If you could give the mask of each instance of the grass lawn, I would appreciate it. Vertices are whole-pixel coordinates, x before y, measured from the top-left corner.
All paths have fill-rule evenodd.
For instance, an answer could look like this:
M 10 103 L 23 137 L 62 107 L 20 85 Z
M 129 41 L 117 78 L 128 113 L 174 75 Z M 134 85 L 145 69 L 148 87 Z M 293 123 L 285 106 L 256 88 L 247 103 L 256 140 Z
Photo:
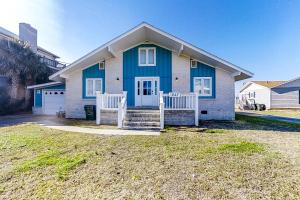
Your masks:
M 250 111 L 253 112 L 261 114 L 270 115 L 285 117 L 300 118 L 300 111 L 298 110 L 268 110 L 264 111 Z
M 62 121 L 64 125 L 72 126 L 76 126 L 84 128 L 88 128 L 105 129 L 117 129 L 117 126 L 111 125 L 100 125 L 102 126 L 97 125 L 95 120 L 76 119 L 65 119 Z
M 258 123 L 252 118 L 238 116 L 239 121 L 233 122 L 205 122 L 200 124 L 201 128 L 169 127 L 159 136 L 101 136 L 66 132 L 45 128 L 37 125 L 29 124 L 0 128 L 0 199 L 129 199 L 252 199 L 300 199 L 300 129 L 290 124 L 273 124 L 268 121 L 262 121 Z

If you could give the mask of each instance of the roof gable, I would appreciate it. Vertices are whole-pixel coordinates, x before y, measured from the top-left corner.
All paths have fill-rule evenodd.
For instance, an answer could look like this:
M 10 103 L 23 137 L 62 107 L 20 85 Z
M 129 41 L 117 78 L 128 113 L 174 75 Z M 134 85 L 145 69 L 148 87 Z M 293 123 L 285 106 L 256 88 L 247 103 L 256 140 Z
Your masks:
M 80 67 L 87 66 L 94 63 L 107 59 L 114 57 L 116 54 L 116 52 L 122 51 L 138 44 L 147 42 L 157 44 L 177 53 L 179 55 L 185 55 L 204 63 L 217 68 L 221 68 L 227 71 L 233 75 L 236 80 L 241 80 L 246 78 L 250 78 L 253 74 L 250 72 L 224 60 L 199 48 L 157 28 L 147 23 L 144 22 L 139 25 L 119 36 L 108 42 L 91 52 L 77 60 L 62 70 L 49 77 L 53 80 L 57 80 L 61 77 L 64 77 L 67 73 L 76 69 Z

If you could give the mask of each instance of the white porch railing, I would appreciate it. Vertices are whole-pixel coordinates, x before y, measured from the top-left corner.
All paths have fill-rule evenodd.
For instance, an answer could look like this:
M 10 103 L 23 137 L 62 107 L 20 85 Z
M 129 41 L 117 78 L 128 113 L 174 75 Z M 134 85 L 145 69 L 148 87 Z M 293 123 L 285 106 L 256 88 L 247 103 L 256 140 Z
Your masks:
M 160 129 L 163 130 L 164 128 L 164 110 L 165 106 L 163 97 L 163 93 L 161 90 L 159 93 L 159 103 L 160 119 Z
M 170 93 L 168 94 L 163 94 L 164 110 L 194 110 L 195 112 L 195 125 L 197 126 L 199 125 L 198 116 L 198 94 L 196 93 L 183 94 L 179 93 Z
M 108 94 L 106 93 L 102 94 L 99 92 L 97 92 L 96 95 L 96 124 L 100 124 L 101 114 L 100 110 L 119 110 L 119 104 L 122 100 L 125 95 L 125 100 L 127 97 L 127 93 L 125 92 L 122 93 L 124 94 Z
M 123 127 L 123 123 L 126 115 L 127 109 L 127 93 L 125 90 L 123 93 L 123 96 L 121 100 L 118 104 L 118 128 L 122 128 Z

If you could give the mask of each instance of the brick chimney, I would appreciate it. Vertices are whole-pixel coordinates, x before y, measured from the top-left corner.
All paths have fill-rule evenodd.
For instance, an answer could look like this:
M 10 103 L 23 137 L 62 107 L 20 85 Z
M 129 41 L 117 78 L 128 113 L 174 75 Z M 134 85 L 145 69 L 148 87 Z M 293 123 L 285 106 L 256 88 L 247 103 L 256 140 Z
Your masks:
M 37 30 L 30 25 L 31 24 L 23 23 L 19 23 L 19 38 L 20 40 L 28 42 L 30 45 L 31 50 L 36 53 L 37 53 Z

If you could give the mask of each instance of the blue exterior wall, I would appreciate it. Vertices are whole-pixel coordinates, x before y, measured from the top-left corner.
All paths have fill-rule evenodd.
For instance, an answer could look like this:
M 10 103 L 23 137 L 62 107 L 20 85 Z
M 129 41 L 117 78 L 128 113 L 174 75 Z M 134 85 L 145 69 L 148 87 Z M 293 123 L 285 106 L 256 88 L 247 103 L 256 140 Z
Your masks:
M 33 106 L 38 107 L 42 107 L 42 90 L 47 89 L 60 89 L 64 90 L 65 88 L 65 84 L 62 84 L 58 85 L 52 86 L 36 89 L 34 91 L 35 105 Z M 38 92 L 39 90 L 39 94 Z
M 191 69 L 190 78 L 190 88 L 191 92 L 194 92 L 194 77 L 212 77 L 212 96 L 199 97 L 199 98 L 204 99 L 211 99 L 215 98 L 216 94 L 216 75 L 215 68 L 209 66 L 199 62 L 197 62 L 197 68 L 189 68 Z
M 38 107 L 42 107 L 42 89 L 35 89 L 34 91 L 35 105 L 33 106 Z
M 128 92 L 128 106 L 134 106 L 135 102 L 135 77 L 151 77 L 155 76 L 160 78 L 160 90 L 166 93 L 171 92 L 172 84 L 172 53 L 168 50 L 152 44 L 143 44 L 123 52 L 123 90 Z M 138 66 L 138 47 L 156 47 L 156 66 Z
M 96 64 L 87 68 L 82 71 L 82 98 L 87 99 L 94 99 L 97 97 L 87 97 L 86 94 L 86 79 L 89 78 L 102 78 L 102 88 L 103 94 L 105 91 L 105 69 L 101 70 L 99 68 L 99 64 L 100 63 Z

